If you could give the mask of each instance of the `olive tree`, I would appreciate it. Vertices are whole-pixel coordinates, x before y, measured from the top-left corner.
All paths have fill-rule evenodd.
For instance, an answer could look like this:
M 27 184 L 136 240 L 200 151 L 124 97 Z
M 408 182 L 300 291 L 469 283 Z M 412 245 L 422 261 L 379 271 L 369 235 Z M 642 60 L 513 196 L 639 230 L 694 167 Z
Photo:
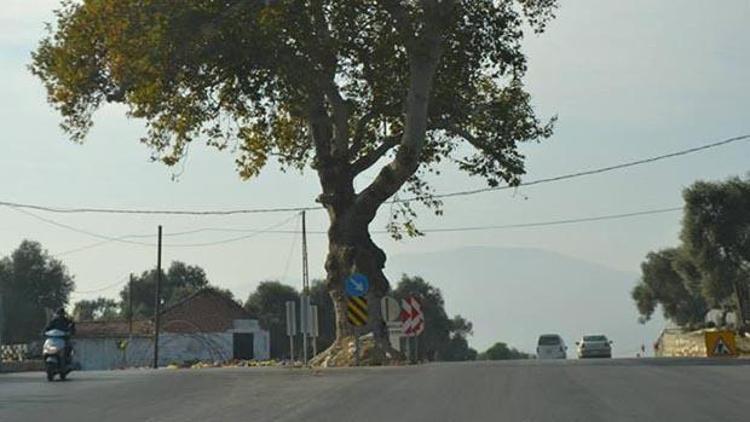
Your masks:
M 314 169 L 322 190 L 317 200 L 330 215 L 326 282 L 336 308 L 337 340 L 351 334 L 344 315 L 343 281 L 354 272 L 364 273 L 371 280 L 371 328 L 380 346 L 387 346 L 386 334 L 378 319 L 377 301 L 390 287 L 383 270 L 387 256 L 371 239 L 369 227 L 382 205 L 404 191 L 412 199 L 394 207 L 390 229 L 395 236 L 420 234 L 413 222 L 413 203 L 422 203 L 439 213 L 440 204 L 424 177 L 442 161 L 453 162 L 466 173 L 484 178 L 492 187 L 504 182 L 515 186 L 524 172 L 524 157 L 517 148 L 519 143 L 551 136 L 552 122 L 537 118 L 522 81 L 528 66 L 521 44 L 526 31 L 542 32 L 554 13 L 556 0 L 197 0 L 176 2 L 169 0 L 85 0 L 63 2 L 54 24 L 33 55 L 32 71 L 45 83 L 49 100 L 63 116 L 63 127 L 75 141 L 82 141 L 92 124 L 93 113 L 107 102 L 124 104 L 130 117 L 143 119 L 148 127 L 141 141 L 152 148 L 156 159 L 173 166 L 185 155 L 189 144 L 197 140 L 235 153 L 238 173 L 244 178 L 254 178 L 271 159 L 286 169 Z M 377 176 L 358 192 L 353 180 L 369 169 Z
M 697 182 L 683 191 L 685 206 L 681 236 L 686 249 L 705 278 L 704 290 L 709 299 L 720 305 L 730 302 L 729 307 L 737 311 L 741 329 L 746 330 L 750 328 L 750 179 L 732 178 L 722 182 Z

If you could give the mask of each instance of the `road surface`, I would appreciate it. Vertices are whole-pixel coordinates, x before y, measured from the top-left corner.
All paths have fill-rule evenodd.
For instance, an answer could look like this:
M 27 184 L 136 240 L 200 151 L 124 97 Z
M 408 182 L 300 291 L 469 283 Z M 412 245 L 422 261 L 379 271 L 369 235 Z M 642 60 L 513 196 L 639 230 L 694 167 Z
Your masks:
M 613 360 L 540 362 L 536 361 L 447 363 L 395 368 L 355 368 L 318 371 L 275 368 L 241 368 L 174 370 L 167 369 L 72 373 L 69 381 L 47 383 L 42 373 L 0 374 L 0 421 L 186 421 L 514 421 L 525 422 L 548 421 L 750 421 L 750 360 L 711 360 L 627 359 Z

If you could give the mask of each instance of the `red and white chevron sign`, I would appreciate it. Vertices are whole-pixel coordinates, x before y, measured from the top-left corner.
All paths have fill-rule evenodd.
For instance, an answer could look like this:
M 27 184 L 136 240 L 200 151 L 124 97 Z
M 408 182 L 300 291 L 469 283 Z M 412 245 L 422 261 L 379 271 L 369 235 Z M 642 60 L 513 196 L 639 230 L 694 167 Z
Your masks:
M 402 309 L 401 316 L 403 335 L 407 337 L 418 336 L 424 331 L 425 327 L 424 315 L 421 308 L 421 305 L 416 297 L 408 297 L 410 298 L 403 299 L 401 303 Z

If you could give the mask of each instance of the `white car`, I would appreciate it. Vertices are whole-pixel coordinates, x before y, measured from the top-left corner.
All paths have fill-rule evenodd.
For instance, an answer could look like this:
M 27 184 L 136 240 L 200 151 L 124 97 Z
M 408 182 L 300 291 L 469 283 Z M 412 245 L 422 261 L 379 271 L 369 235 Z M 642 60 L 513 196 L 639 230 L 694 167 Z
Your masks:
M 612 342 L 604 335 L 585 335 L 580 341 L 576 342 L 577 348 L 577 355 L 579 359 L 596 357 L 607 358 L 612 358 Z
M 567 359 L 567 347 L 563 339 L 558 334 L 544 334 L 539 337 L 536 351 L 538 359 Z

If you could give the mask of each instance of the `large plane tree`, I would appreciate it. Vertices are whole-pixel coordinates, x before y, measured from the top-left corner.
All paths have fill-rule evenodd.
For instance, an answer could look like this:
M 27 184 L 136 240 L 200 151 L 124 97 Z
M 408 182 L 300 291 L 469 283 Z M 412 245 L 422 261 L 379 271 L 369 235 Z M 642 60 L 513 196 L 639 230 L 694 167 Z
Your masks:
M 63 116 L 63 127 L 75 142 L 84 140 L 95 111 L 108 102 L 124 104 L 130 117 L 146 120 L 147 131 L 142 139 L 167 166 L 180 162 L 191 142 L 200 141 L 236 153 L 237 170 L 243 179 L 256 176 L 270 159 L 287 168 L 315 170 L 323 190 L 317 200 L 329 212 L 327 283 L 336 307 L 337 340 L 352 334 L 344 315 L 343 281 L 354 272 L 364 273 L 371 281 L 370 327 L 383 351 L 388 346 L 376 300 L 387 292 L 390 286 L 383 272 L 387 255 L 370 239 L 369 226 L 382 206 L 401 191 L 416 199 L 394 207 L 390 226 L 395 236 L 419 234 L 413 223 L 412 201 L 440 207 L 424 177 L 442 161 L 452 162 L 468 174 L 485 178 L 489 185 L 517 184 L 524 171 L 524 157 L 517 148 L 521 142 L 550 137 L 553 125 L 536 116 L 522 81 L 528 66 L 521 46 L 525 32 L 541 32 L 554 14 L 555 0 L 185 0 L 87 0 L 63 2 L 54 24 L 33 55 L 32 71 L 45 83 L 49 100 Z M 370 168 L 376 177 L 358 192 L 353 180 Z

